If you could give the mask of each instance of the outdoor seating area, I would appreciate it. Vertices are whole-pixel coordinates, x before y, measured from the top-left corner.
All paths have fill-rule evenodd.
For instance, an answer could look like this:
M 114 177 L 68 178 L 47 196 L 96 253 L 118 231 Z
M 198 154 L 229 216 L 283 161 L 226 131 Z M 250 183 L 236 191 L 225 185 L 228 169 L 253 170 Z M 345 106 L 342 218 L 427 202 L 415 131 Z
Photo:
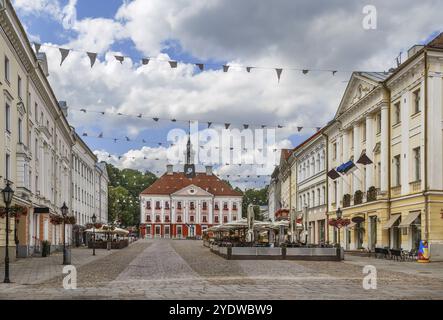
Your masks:
M 121 249 L 127 247 L 129 244 L 129 231 L 116 227 L 108 225 L 104 225 L 99 228 L 91 228 L 84 231 L 88 234 L 89 241 L 88 242 L 88 248 L 103 249 Z
M 416 261 L 418 258 L 418 254 L 417 250 L 411 250 L 409 251 L 401 249 L 391 249 L 387 247 L 385 248 L 375 248 L 373 253 L 373 257 L 378 258 L 383 258 L 391 260 L 402 261 Z
M 321 260 L 338 261 L 342 259 L 342 254 L 340 249 L 332 245 L 323 244 L 319 245 L 307 244 L 300 241 L 290 241 L 296 238 L 291 236 L 290 225 L 288 220 L 273 222 L 251 221 L 249 224 L 246 218 L 241 220 L 219 225 L 206 229 L 203 234 L 203 242 L 204 246 L 208 247 L 212 252 L 230 260 L 238 259 L 284 259 L 311 260 Z M 300 224 L 298 224 L 298 230 L 302 229 Z

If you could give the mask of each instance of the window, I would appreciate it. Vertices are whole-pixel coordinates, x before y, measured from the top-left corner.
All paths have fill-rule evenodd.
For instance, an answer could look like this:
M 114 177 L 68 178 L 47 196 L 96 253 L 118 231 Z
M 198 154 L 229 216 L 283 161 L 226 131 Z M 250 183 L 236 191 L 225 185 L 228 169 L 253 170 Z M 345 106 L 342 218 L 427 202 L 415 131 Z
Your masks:
M 182 218 L 181 215 L 178 215 L 177 218 L 177 222 L 182 222 Z
M 418 147 L 413 149 L 414 157 L 415 178 L 415 181 L 420 181 L 421 179 L 421 160 L 420 147 Z
M 219 210 L 219 206 L 217 202 L 214 206 L 215 210 Z
M 165 209 L 169 210 L 170 208 L 169 207 L 169 203 L 167 200 L 165 203 Z
M 334 161 L 337 157 L 337 144 L 335 141 L 333 144 L 333 159 Z
M 5 56 L 4 63 L 5 79 L 9 84 L 10 80 L 10 69 L 9 60 L 7 56 Z
M 202 217 L 202 222 L 205 223 L 207 222 L 207 217 L 205 216 Z
M 160 202 L 161 201 L 156 201 L 155 209 L 161 209 Z
M 395 176 L 394 185 L 398 187 L 399 186 L 401 186 L 401 162 L 400 155 L 398 155 L 394 157 Z
M 17 88 L 18 92 L 18 96 L 21 100 L 22 98 L 22 80 L 20 76 L 18 76 L 17 86 L 18 86 Z
M 192 214 L 190 217 L 190 222 L 194 222 L 194 217 Z
M 228 210 L 228 205 L 225 201 L 223 204 L 223 210 Z
M 337 181 L 334 181 L 334 203 L 337 203 L 337 194 L 338 190 L 337 185 Z
M 377 132 L 375 133 L 380 134 L 381 132 L 381 113 L 378 113 L 376 116 L 376 122 Z
M 228 222 L 228 218 L 229 217 L 225 216 L 223 218 L 223 223 L 227 223 Z
M 178 202 L 177 203 L 177 209 L 181 210 L 182 208 L 182 202 L 180 201 Z
M 5 163 L 5 176 L 6 180 L 9 180 L 10 178 L 10 155 L 8 154 L 6 154 Z
M 233 207 L 232 208 L 233 210 L 237 210 L 237 204 L 235 203 L 233 203 Z
M 151 201 L 147 201 L 146 204 L 146 209 L 151 209 Z
M 167 216 L 169 215 L 165 216 L 165 222 L 170 222 L 169 216 Z
M 156 215 L 156 222 L 160 222 L 160 215 Z
M 401 121 L 401 104 L 402 103 L 398 102 L 394 104 L 394 125 L 399 124 Z
M 22 141 L 22 120 L 20 117 L 18 120 L 18 141 L 21 145 Z
M 151 216 L 149 215 L 146 216 L 146 221 L 149 222 L 151 222 Z
M 214 218 L 215 223 L 219 223 L 219 218 L 220 217 L 216 216 Z
M 8 102 L 6 102 L 5 109 L 5 127 L 6 131 L 10 133 L 11 131 L 10 116 L 11 118 L 11 110 L 10 106 Z
M 421 111 L 420 102 L 420 88 L 413 93 L 413 104 L 414 102 L 413 110 L 413 114 L 416 114 L 420 112 Z
M 207 203 L 205 200 L 202 204 L 202 206 L 203 210 L 207 210 Z
M 195 203 L 194 202 L 190 202 L 190 210 L 195 210 Z
M 363 122 L 361 127 L 362 133 L 362 141 L 365 142 L 366 140 L 366 122 Z

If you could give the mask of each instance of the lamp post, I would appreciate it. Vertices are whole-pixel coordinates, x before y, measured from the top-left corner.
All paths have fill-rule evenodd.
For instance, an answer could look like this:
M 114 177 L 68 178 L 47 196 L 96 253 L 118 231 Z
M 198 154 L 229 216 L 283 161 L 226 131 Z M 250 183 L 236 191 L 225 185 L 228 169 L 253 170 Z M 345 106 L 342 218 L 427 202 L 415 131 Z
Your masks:
M 65 225 L 66 227 L 66 219 L 68 211 L 68 207 L 67 207 L 65 202 L 64 201 L 62 208 L 61 206 L 61 211 L 63 218 L 63 229 L 64 227 L 63 234 L 63 265 L 67 265 L 68 263 L 67 259 L 66 240 L 66 235 L 65 237 L 66 230 Z
M 92 244 L 93 250 L 93 256 L 97 255 L 95 253 L 95 225 L 97 218 L 95 214 L 94 213 L 92 217 L 91 220 L 92 218 L 93 228 L 93 240 Z
M 5 272 L 4 283 L 10 283 L 9 274 L 9 208 L 13 198 L 14 190 L 10 187 L 10 183 L 9 180 L 6 180 L 6 187 L 2 190 L 3 198 L 5 204 L 6 210 L 6 237 L 5 258 Z
M 339 207 L 336 211 L 337 222 L 338 221 L 342 218 L 342 211 Z M 340 235 L 340 229 L 337 224 L 337 226 L 336 226 L 338 237 L 338 243 L 341 248 Z

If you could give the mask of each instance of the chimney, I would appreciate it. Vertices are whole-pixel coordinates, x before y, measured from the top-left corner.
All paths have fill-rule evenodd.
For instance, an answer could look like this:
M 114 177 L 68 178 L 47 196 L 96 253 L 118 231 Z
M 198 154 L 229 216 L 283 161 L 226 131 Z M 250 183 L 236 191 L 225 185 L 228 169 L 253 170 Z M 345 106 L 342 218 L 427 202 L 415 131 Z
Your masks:
M 65 101 L 60 101 L 58 102 L 61 109 L 63 113 L 66 118 L 68 117 L 68 109 L 67 102 Z
M 48 77 L 49 75 L 47 59 L 46 54 L 43 52 L 39 52 L 37 55 L 37 59 L 39 64 L 42 69 L 45 76 Z
M 423 46 L 425 45 L 415 45 L 411 47 L 408 51 L 408 59 L 412 57 L 414 55 L 420 50 L 425 47 Z
M 213 174 L 212 170 L 212 166 L 205 166 L 206 170 L 206 175 L 212 175 Z
M 173 173 L 173 165 L 169 164 L 167 166 L 167 175 L 172 175 Z

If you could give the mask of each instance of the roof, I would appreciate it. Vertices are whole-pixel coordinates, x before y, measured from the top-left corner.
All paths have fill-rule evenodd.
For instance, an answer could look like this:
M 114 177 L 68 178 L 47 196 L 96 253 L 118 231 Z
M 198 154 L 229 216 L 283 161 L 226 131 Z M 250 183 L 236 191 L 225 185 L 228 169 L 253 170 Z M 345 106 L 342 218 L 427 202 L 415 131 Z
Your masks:
M 434 48 L 443 49 L 443 32 L 441 33 L 431 41 L 427 44 L 427 47 Z
M 195 178 L 187 178 L 183 172 L 175 172 L 171 174 L 166 173 L 157 180 L 140 194 L 147 195 L 170 195 L 190 185 L 194 185 L 216 196 L 242 196 L 241 192 L 235 190 L 226 183 L 214 175 L 208 175 L 205 173 L 196 173 Z
M 382 82 L 387 79 L 390 75 L 392 73 L 388 72 L 359 72 L 359 74 L 376 82 Z

